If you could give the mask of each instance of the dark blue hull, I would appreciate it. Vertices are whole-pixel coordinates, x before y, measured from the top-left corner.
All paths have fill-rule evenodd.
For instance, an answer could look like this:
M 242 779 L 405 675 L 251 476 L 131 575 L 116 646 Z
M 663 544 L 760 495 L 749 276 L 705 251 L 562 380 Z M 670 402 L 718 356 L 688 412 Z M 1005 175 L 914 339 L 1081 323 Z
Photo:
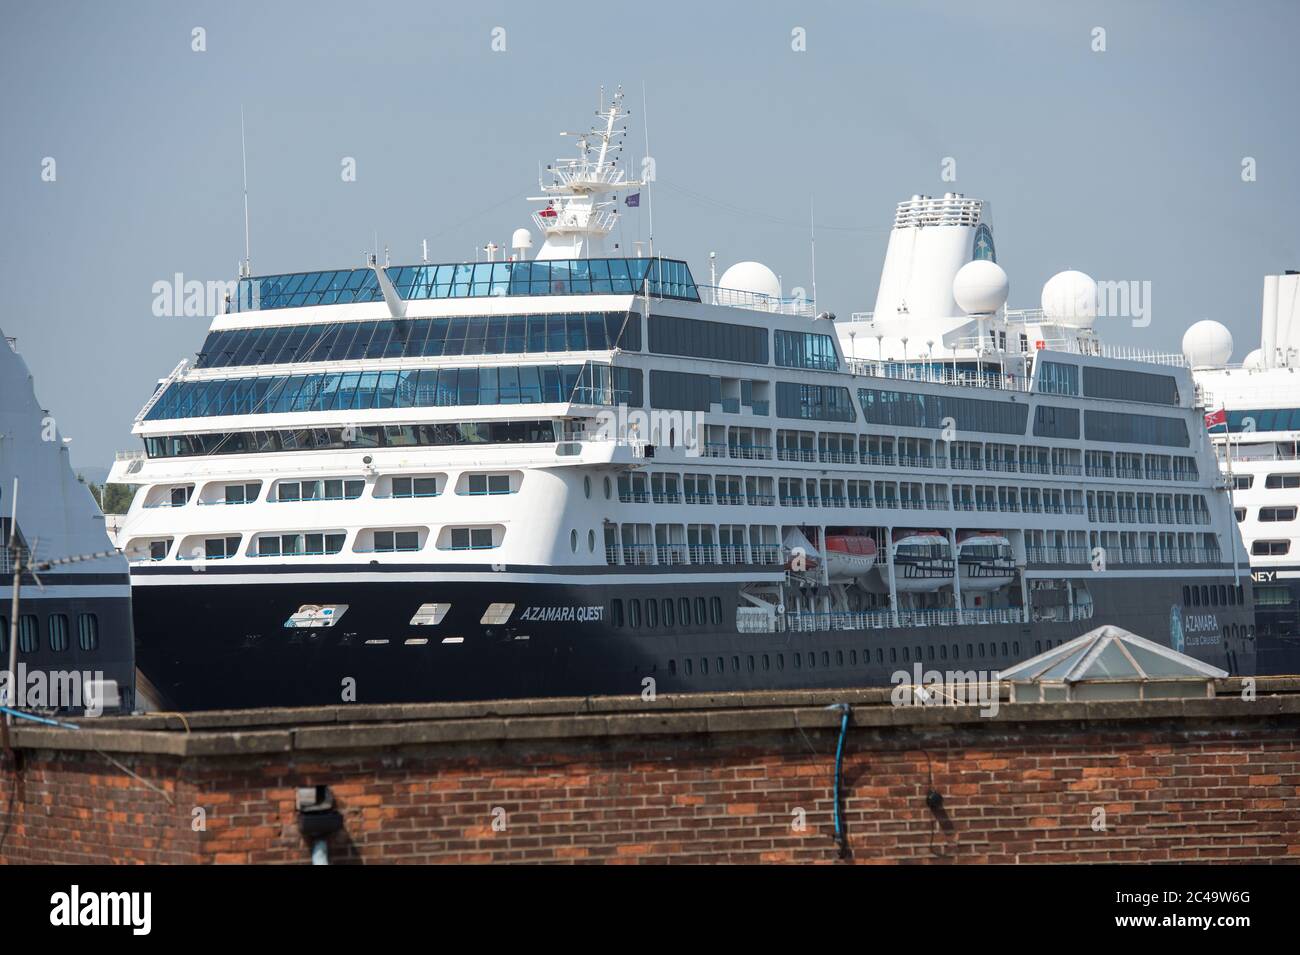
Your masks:
M 138 666 L 171 707 L 182 709 L 472 700 L 503 698 L 642 694 L 651 684 L 657 693 L 833 688 L 887 685 L 919 662 L 927 669 L 997 671 L 1108 622 L 1176 647 L 1236 674 L 1254 674 L 1256 664 L 1249 606 L 1214 607 L 1211 613 L 1181 609 L 1181 582 L 1176 578 L 1089 579 L 1096 612 L 1078 621 L 764 633 L 736 632 L 737 584 L 706 576 L 641 583 L 529 580 L 481 567 L 473 579 L 413 581 L 394 571 L 379 579 L 356 579 L 374 567 L 318 568 L 309 583 L 282 583 L 273 572 L 225 584 L 210 568 L 202 582 L 145 583 L 139 577 L 134 591 Z M 684 597 L 691 606 L 690 620 L 658 613 L 654 629 L 645 613 L 633 627 L 630 614 L 612 613 L 612 600 L 681 604 Z M 304 604 L 348 605 L 336 625 L 326 628 L 285 628 L 287 619 Z M 430 602 L 450 603 L 450 610 L 436 627 L 410 624 L 417 607 Z M 505 625 L 483 624 L 484 611 L 494 602 L 516 605 Z M 1181 620 L 1175 635 L 1170 612 Z

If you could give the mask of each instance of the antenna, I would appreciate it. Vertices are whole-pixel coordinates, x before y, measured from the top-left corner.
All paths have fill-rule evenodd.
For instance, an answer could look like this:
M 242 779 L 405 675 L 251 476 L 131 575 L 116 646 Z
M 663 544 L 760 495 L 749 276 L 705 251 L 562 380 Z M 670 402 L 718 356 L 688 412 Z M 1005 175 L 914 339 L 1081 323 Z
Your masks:
M 816 301 L 817 303 L 816 284 L 815 241 L 815 202 L 814 197 L 810 196 L 810 235 L 811 275 L 813 316 L 817 316 Z
M 647 197 L 649 233 L 649 243 L 650 257 L 654 258 L 653 231 L 653 201 L 652 179 L 645 182 Z M 653 155 L 650 149 L 648 130 L 648 114 L 646 102 L 646 85 L 643 79 L 643 122 L 646 156 L 651 158 L 653 165 Z
M 241 157 L 243 172 L 243 196 L 245 235 L 245 255 L 240 276 L 246 278 L 251 276 L 251 261 L 249 215 L 248 189 L 244 111 L 241 103 Z

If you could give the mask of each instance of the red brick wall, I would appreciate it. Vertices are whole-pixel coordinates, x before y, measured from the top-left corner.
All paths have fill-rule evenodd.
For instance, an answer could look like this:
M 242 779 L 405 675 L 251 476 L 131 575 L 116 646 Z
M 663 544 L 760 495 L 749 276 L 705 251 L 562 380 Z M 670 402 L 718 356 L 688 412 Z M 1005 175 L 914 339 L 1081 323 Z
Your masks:
M 0 780 L 0 808 L 5 811 L 0 857 L 11 862 L 305 862 L 310 854 L 296 826 L 295 787 L 328 784 L 345 819 L 345 830 L 330 841 L 335 862 L 836 862 L 831 813 L 835 732 L 809 731 L 450 744 L 386 749 L 369 756 L 354 751 L 198 758 L 116 755 L 112 757 L 172 798 L 172 802 L 95 753 L 29 751 L 21 788 L 10 808 L 11 774 Z M 934 729 L 851 729 L 845 757 L 845 818 L 855 862 L 1300 861 L 1300 723 L 1289 717 L 1264 724 L 1205 720 L 1190 724 L 988 724 Z M 931 785 L 944 797 L 941 820 L 924 803 Z M 192 830 L 195 805 L 206 810 L 206 831 Z M 505 831 L 492 829 L 495 807 L 505 809 Z M 793 828 L 796 808 L 806 812 L 806 831 Z M 1097 809 L 1105 810 L 1104 831 L 1094 830 Z

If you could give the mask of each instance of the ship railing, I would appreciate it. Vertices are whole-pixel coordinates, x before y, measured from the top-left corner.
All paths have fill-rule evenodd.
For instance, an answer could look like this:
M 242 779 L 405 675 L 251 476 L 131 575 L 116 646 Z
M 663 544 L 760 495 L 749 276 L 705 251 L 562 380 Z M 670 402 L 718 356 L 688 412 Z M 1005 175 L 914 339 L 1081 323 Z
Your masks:
M 712 458 L 724 458 L 728 456 L 728 446 L 726 443 L 712 442 L 706 442 L 703 446 L 701 452 L 701 457 Z
M 1024 376 L 1005 373 L 998 369 L 991 368 L 981 373 L 955 369 L 950 365 L 943 364 L 943 359 L 922 356 L 904 361 L 872 360 L 856 358 L 846 359 L 846 365 L 850 374 L 862 377 L 896 380 L 902 380 L 962 387 L 1022 392 L 1030 392 L 1031 380 Z
M 1027 558 L 1029 563 L 1086 565 L 1090 563 L 1090 551 L 1086 548 L 1062 546 L 1032 546 L 1027 548 Z
M 654 546 L 647 544 L 622 544 L 623 565 L 634 565 L 639 566 L 653 564 Z
M 138 424 L 143 421 L 151 409 L 161 398 L 173 382 L 180 378 L 184 377 L 184 373 L 189 363 L 189 358 L 183 358 L 160 384 L 134 419 L 135 423 Z
M 689 545 L 689 550 L 690 560 L 692 564 L 713 564 L 717 562 L 713 545 Z
M 964 609 L 960 613 L 954 608 L 900 609 L 896 615 L 889 610 L 829 612 L 825 613 L 793 612 L 775 616 L 774 623 L 778 631 L 801 632 L 814 632 L 836 630 L 858 630 L 904 628 L 919 628 L 931 626 L 952 626 L 964 624 L 1010 624 L 1023 622 L 1023 612 L 1019 607 L 1003 608 L 978 608 Z
M 816 453 L 814 449 L 781 448 L 778 451 L 778 460 L 787 461 L 795 461 L 816 462 Z
M 729 455 L 733 458 L 756 460 L 767 460 L 772 458 L 772 447 L 765 445 L 738 445 L 734 444 L 729 446 Z
M 656 545 L 656 554 L 660 565 L 679 565 L 687 563 L 688 557 L 686 546 L 681 544 Z
M 707 304 L 741 308 L 778 314 L 814 317 L 813 303 L 803 297 L 785 298 L 767 295 L 762 293 L 704 285 L 696 285 L 702 303 Z

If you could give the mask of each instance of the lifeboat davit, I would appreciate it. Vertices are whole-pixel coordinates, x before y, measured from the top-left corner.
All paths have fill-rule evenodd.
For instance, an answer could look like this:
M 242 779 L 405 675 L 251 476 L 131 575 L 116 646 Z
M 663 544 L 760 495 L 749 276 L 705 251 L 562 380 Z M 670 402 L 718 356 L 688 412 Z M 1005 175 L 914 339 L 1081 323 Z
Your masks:
M 1015 578 L 1015 567 L 1011 544 L 1006 535 L 998 531 L 963 531 L 958 534 L 958 562 L 962 591 L 990 591 L 1003 587 Z
M 893 554 L 895 585 L 899 592 L 922 592 L 935 591 L 952 584 L 955 572 L 950 545 L 946 534 L 936 530 L 895 530 L 893 536 Z
M 785 570 L 795 573 L 809 573 L 820 567 L 822 558 L 819 552 L 798 528 L 791 528 L 786 534 L 782 542 Z
M 841 535 L 827 535 L 825 541 L 825 555 L 828 575 L 831 580 L 849 580 L 864 577 L 876 566 L 877 546 L 872 536 L 844 534 Z

